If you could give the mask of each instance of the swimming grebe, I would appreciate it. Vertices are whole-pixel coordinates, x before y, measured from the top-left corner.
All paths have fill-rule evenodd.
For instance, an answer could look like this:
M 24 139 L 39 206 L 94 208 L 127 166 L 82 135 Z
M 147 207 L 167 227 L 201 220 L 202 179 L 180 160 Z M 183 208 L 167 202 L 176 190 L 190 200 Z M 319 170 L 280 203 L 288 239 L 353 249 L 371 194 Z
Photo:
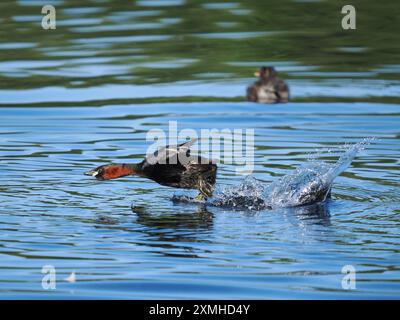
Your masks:
M 196 142 L 196 138 L 191 140 L 176 146 L 167 146 L 146 157 L 142 162 L 134 164 L 113 164 L 100 166 L 93 170 L 86 172 L 85 175 L 89 175 L 94 177 L 99 180 L 108 180 L 130 175 L 137 175 L 146 177 L 162 185 L 176 188 L 193 189 L 197 189 L 201 192 L 195 199 L 197 202 L 212 196 L 214 185 L 216 181 L 217 165 L 210 160 L 199 156 L 192 156 L 190 153 L 190 147 Z
M 277 73 L 274 67 L 261 67 L 259 71 L 254 74 L 260 78 L 252 85 L 247 88 L 247 100 L 250 101 L 264 103 L 271 103 L 288 102 L 289 98 L 289 88 L 287 84 L 281 79 L 277 77 Z

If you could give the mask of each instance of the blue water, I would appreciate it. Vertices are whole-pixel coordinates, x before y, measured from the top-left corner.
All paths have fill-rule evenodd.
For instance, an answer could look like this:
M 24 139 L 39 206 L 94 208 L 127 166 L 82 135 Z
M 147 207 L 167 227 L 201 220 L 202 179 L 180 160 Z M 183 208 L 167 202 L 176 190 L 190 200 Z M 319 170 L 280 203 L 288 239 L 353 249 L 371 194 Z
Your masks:
M 292 103 L 282 106 L 266 106 L 247 103 L 191 103 L 161 104 L 75 108 L 4 108 L 0 110 L 2 171 L 0 195 L 1 257 L 1 290 L 3 298 L 267 298 L 397 298 L 399 291 L 399 171 L 398 106 L 385 104 L 348 104 Z M 177 191 L 138 177 L 126 177 L 119 180 L 103 182 L 81 175 L 88 169 L 105 162 L 135 162 L 144 156 L 148 143 L 145 139 L 147 130 L 154 127 L 165 128 L 169 119 L 178 120 L 179 128 L 191 127 L 198 130 L 204 127 L 256 128 L 256 145 L 254 178 L 267 185 L 306 163 L 314 153 L 325 162 L 333 164 L 343 152 L 343 143 L 355 143 L 368 134 L 378 138 L 356 156 L 349 168 L 334 180 L 331 200 L 316 207 L 283 208 L 257 211 L 243 211 L 196 204 L 172 203 L 171 198 Z M 220 164 L 217 188 L 238 186 L 246 177 L 234 174 L 233 165 Z M 43 290 L 41 267 L 49 264 L 56 268 L 57 290 Z M 353 265 L 357 272 L 356 290 L 342 290 L 343 265 Z M 77 282 L 71 283 L 64 280 L 74 271 Z
M 90 1 L 66 0 L 50 1 L 57 8 L 57 30 L 41 29 L 41 7 L 49 1 L 5 0 L 0 5 L 0 299 L 85 299 L 100 298 L 123 299 L 345 299 L 400 298 L 400 67 L 399 62 L 400 34 L 392 29 L 400 8 L 397 3 L 365 1 L 357 5 L 357 30 L 341 30 L 341 1 L 239 0 L 224 2 L 205 0 L 121 1 Z M 113 181 L 99 181 L 83 175 L 85 171 L 110 162 L 137 162 L 144 158 L 150 143 L 145 136 L 152 129 L 168 130 L 169 121 L 177 121 L 178 130 L 191 128 L 198 134 L 203 129 L 254 129 L 254 170 L 239 175 L 242 164 L 219 163 L 215 197 L 203 205 L 174 200 L 196 196 L 196 192 L 171 189 L 139 177 L 126 177 Z M 291 103 L 276 105 L 264 105 L 245 102 L 245 88 L 254 81 L 253 74 L 261 65 L 273 65 L 290 86 Z M 299 195 L 313 184 L 313 178 L 332 186 L 330 199 L 314 205 L 295 207 Z M 356 270 L 355 289 L 342 288 L 342 268 L 349 265 Z M 44 265 L 55 269 L 55 289 L 42 287 Z M 376 138 L 355 153 L 351 147 L 369 137 Z

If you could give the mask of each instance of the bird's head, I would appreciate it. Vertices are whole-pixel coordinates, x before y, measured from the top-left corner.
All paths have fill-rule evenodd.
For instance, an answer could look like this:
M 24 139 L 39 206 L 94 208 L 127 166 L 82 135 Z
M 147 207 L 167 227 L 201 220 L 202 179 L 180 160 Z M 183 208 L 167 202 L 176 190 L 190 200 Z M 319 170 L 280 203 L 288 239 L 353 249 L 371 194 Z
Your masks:
M 260 68 L 259 71 L 255 72 L 255 74 L 253 74 L 257 77 L 264 78 L 266 78 L 278 75 L 275 69 L 275 68 L 270 66 L 268 67 L 263 66 L 263 67 Z
M 131 166 L 123 164 L 112 164 L 108 165 L 103 165 L 96 168 L 87 172 L 85 172 L 85 175 L 92 176 L 96 178 L 98 180 L 109 180 L 114 179 L 125 176 L 135 174 L 135 170 Z

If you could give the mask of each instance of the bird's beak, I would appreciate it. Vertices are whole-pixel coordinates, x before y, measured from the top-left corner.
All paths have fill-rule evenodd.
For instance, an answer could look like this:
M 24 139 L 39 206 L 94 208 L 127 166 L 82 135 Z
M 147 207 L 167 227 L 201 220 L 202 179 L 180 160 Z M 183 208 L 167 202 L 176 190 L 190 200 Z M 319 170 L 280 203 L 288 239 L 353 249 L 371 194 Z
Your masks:
M 254 74 L 255 77 L 260 77 L 261 73 L 260 75 L 260 71 L 256 71 Z
M 84 174 L 88 176 L 91 176 L 95 177 L 97 176 L 99 172 L 95 170 L 91 170 L 84 173 Z

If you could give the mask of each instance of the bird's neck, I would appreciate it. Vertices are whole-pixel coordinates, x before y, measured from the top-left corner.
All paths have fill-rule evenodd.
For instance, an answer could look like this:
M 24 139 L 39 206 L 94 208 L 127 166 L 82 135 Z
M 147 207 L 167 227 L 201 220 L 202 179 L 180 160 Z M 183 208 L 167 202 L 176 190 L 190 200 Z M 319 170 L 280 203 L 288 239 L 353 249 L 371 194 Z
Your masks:
M 141 168 L 140 164 L 113 164 L 107 168 L 106 174 L 109 180 L 110 179 L 115 179 L 126 176 L 140 174 L 141 172 Z

